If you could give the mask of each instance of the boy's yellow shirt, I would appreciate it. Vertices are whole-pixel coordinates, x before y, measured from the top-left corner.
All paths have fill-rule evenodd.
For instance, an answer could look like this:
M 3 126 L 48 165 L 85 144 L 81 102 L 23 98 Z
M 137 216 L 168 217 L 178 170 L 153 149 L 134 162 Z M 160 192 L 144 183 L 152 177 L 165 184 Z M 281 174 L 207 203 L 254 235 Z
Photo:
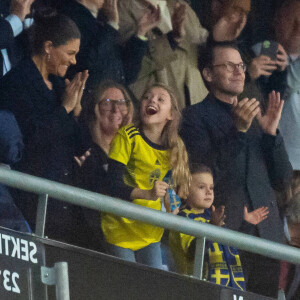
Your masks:
M 179 272 L 181 273 L 190 275 L 193 274 L 194 262 L 194 253 L 190 253 L 190 248 L 191 244 L 196 237 L 182 233 L 174 231 L 170 231 L 169 236 L 169 242 L 172 253 L 177 267 Z M 184 209 L 184 213 L 185 213 L 187 218 L 190 218 L 188 215 L 199 215 L 199 211 L 192 209 Z M 209 223 L 209 221 L 201 216 L 197 216 L 196 218 L 191 218 L 199 222 L 205 223 Z

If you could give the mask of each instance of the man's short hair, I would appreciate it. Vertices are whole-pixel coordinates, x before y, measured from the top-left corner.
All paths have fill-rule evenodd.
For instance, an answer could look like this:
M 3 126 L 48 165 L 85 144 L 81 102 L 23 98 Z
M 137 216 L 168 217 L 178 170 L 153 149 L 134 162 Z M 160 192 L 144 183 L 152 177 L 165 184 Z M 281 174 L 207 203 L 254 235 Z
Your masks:
M 203 80 L 204 83 L 207 89 L 210 91 L 210 87 L 209 83 L 205 80 L 205 78 L 202 73 L 204 68 L 211 68 L 213 64 L 214 60 L 214 50 L 217 48 L 230 48 L 239 51 L 238 47 L 236 42 L 232 41 L 224 42 L 218 42 L 208 41 L 208 43 L 204 46 L 200 46 L 198 52 L 198 67 L 201 73 Z
M 217 48 L 231 48 L 237 50 L 239 53 L 239 49 L 236 42 L 232 41 L 227 41 L 229 42 L 224 41 L 226 42 L 215 43 L 217 42 L 211 42 L 206 44 L 206 46 L 202 47 L 199 48 L 198 57 L 198 66 L 201 73 L 202 73 L 203 69 L 209 67 L 213 66 L 214 56 L 214 50 Z

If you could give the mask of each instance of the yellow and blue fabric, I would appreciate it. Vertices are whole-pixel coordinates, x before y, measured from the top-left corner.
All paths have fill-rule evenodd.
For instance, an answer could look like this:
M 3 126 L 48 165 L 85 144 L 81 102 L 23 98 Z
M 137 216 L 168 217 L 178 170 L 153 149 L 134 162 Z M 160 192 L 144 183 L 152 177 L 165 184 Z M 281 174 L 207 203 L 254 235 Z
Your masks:
M 125 165 L 126 169 L 125 173 L 123 177 L 125 184 L 133 188 L 137 187 L 141 189 L 148 190 L 152 189 L 155 181 L 163 179 L 170 168 L 170 151 L 164 147 L 153 143 L 137 128 L 131 124 L 120 129 L 113 141 L 109 155 L 110 158 Z M 149 224 L 105 213 L 102 217 L 101 225 L 107 242 L 117 246 L 135 251 L 145 247 L 152 243 L 160 242 L 164 229 Z M 133 203 L 153 209 L 157 210 L 161 210 L 161 199 L 159 198 L 156 200 L 134 199 Z
M 169 199 L 171 211 L 173 211 L 177 208 L 181 206 L 181 202 L 180 198 L 176 193 L 174 189 L 173 190 L 174 185 L 172 177 L 172 172 L 170 169 L 164 178 L 163 181 L 169 184 L 169 188 L 167 190 L 169 197 Z
M 238 249 L 214 242 L 208 241 L 206 243 L 206 254 L 208 254 L 208 279 L 209 281 L 217 284 L 234 288 L 241 290 L 245 290 L 245 281 L 241 263 L 238 251 Z M 189 274 L 193 274 L 194 255 L 194 251 L 190 251 L 192 244 L 195 239 L 195 237 L 176 232 L 170 232 L 169 239 L 172 252 L 177 265 L 179 269 L 182 273 Z M 192 219 L 198 222 L 206 223 L 210 222 L 210 210 L 205 208 L 204 213 L 200 213 L 194 209 L 186 208 L 181 210 L 178 215 Z

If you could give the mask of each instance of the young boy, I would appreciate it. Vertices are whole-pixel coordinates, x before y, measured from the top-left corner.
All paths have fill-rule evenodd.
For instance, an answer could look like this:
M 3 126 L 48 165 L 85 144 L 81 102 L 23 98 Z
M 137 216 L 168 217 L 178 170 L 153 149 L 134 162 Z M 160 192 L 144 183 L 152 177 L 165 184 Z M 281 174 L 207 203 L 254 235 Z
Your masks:
M 222 206 L 216 209 L 213 205 L 214 197 L 214 185 L 212 171 L 207 167 L 203 165 L 196 165 L 191 168 L 192 179 L 188 197 L 185 206 L 182 207 L 178 215 L 192 219 L 199 222 L 210 223 L 219 226 L 224 226 L 225 215 L 224 211 L 226 207 Z M 237 248 L 219 244 L 215 242 L 206 241 L 206 256 L 209 256 L 205 263 L 206 271 L 205 277 L 211 282 L 222 285 L 231 287 L 245 291 L 245 283 L 244 276 Z M 170 232 L 169 240 L 173 256 L 178 269 L 182 273 L 190 275 L 193 274 L 193 268 L 195 252 L 195 247 L 196 241 L 195 237 L 176 232 Z M 268 212 L 268 207 L 262 207 L 250 213 L 245 206 L 244 220 L 255 225 L 267 218 Z

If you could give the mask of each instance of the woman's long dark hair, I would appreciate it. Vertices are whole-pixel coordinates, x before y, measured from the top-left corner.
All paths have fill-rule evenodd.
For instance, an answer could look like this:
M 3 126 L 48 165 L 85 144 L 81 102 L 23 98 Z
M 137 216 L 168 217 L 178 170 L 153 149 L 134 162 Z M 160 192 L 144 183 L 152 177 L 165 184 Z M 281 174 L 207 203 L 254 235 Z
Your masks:
M 31 49 L 32 55 L 38 55 L 43 54 L 44 50 L 44 43 L 47 41 L 51 41 L 54 47 L 57 47 L 61 45 L 65 45 L 69 41 L 73 39 L 80 39 L 81 35 L 79 30 L 76 24 L 68 17 L 62 14 L 58 13 L 54 9 L 50 8 L 46 8 L 35 11 L 34 16 L 34 23 L 30 30 L 30 35 Z

